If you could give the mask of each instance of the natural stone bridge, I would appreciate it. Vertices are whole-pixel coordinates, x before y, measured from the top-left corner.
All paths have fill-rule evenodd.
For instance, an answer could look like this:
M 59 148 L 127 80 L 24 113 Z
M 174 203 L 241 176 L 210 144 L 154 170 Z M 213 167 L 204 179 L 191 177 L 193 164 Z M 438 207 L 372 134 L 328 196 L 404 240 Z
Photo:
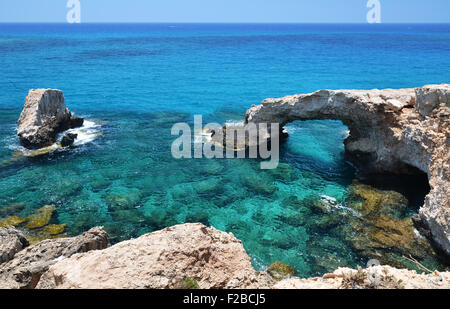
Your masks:
M 450 164 L 450 84 L 426 86 L 414 89 L 356 90 L 322 90 L 309 94 L 295 95 L 277 99 L 265 99 L 261 105 L 253 106 L 246 112 L 246 122 L 261 123 L 279 123 L 283 126 L 288 123 L 297 120 L 322 120 L 326 119 L 341 120 L 350 129 L 350 135 L 345 141 L 346 156 L 364 173 L 375 174 L 391 173 L 404 174 L 423 172 L 427 174 L 431 190 L 419 212 L 422 220 L 430 230 L 435 241 L 446 253 L 450 255 L 450 188 L 449 184 Z

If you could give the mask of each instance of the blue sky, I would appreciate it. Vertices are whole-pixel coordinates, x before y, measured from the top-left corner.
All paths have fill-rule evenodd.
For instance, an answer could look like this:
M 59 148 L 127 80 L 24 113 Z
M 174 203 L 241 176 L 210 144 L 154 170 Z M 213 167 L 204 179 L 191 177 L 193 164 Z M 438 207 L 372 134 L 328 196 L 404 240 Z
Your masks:
M 125 0 L 80 0 L 81 6 L 81 22 L 300 22 L 306 22 L 351 23 L 366 22 L 367 11 L 366 4 L 368 0 Z M 441 22 L 450 22 L 450 0 L 380 0 L 382 11 L 382 22 L 389 23 L 397 23 L 414 22 L 418 23 Z M 66 6 L 67 0 L 0 0 L 0 22 L 65 22 L 68 10 Z

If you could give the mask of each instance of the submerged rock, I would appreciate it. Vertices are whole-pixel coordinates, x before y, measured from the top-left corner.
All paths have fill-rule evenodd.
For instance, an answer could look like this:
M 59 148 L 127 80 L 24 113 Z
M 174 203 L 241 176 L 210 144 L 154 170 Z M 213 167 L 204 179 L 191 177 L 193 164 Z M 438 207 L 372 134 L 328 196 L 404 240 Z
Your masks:
M 55 205 L 46 205 L 36 211 L 30 216 L 26 218 L 27 223 L 24 228 L 31 229 L 42 227 L 48 224 L 50 220 L 53 213 L 56 209 Z
M 348 205 L 364 216 L 374 215 L 380 213 L 396 218 L 401 218 L 406 211 L 408 204 L 408 200 L 401 194 L 397 192 L 380 190 L 368 185 L 362 184 L 355 180 L 352 185 L 350 185 L 348 189 L 349 193 L 347 199 Z
M 271 275 L 273 279 L 278 281 L 294 275 L 296 270 L 292 267 L 284 263 L 279 261 L 276 261 L 269 265 L 267 270 L 270 275 Z
M 0 219 L 0 228 L 15 227 L 27 221 L 27 219 L 26 218 L 22 218 L 15 216 L 11 216 L 6 218 Z
M 4 216 L 20 212 L 21 211 L 22 211 L 25 206 L 25 203 L 14 203 L 7 206 L 1 206 L 0 209 L 0 217 L 4 217 Z
M 257 194 L 266 195 L 271 195 L 275 192 L 277 188 L 273 181 L 270 177 L 265 174 L 259 174 L 261 175 L 255 174 L 257 175 L 245 175 L 241 176 L 241 182 L 251 189 L 252 190 Z
M 349 191 L 348 206 L 359 212 L 362 216 L 351 216 L 347 218 L 347 222 L 343 227 L 347 239 L 358 252 L 363 256 L 378 260 L 382 263 L 397 267 L 407 267 L 407 260 L 402 256 L 413 256 L 418 259 L 422 259 L 435 256 L 434 250 L 428 242 L 416 231 L 411 217 L 403 218 L 401 217 L 407 206 L 407 199 L 399 193 L 392 191 L 382 191 L 357 182 L 349 187 Z
M 39 148 L 45 147 L 55 143 L 57 134 L 66 130 L 82 126 L 84 121 L 82 118 L 74 116 L 66 107 L 63 92 L 55 89 L 37 89 L 35 90 L 30 90 L 28 95 L 25 100 L 25 105 L 18 122 L 18 135 L 21 141 L 25 146 Z
M 286 182 L 291 182 L 299 178 L 294 168 L 290 164 L 284 163 L 279 163 L 276 169 L 274 169 L 268 170 L 268 173 L 278 180 L 280 180 Z
M 35 245 L 30 246 L 16 253 L 13 259 L 0 265 L 0 288 L 34 288 L 39 281 L 42 274 L 47 271 L 50 266 L 54 264 L 59 260 L 63 260 L 68 258 L 75 254 L 95 250 L 103 249 L 107 247 L 109 240 L 109 236 L 102 227 L 95 227 L 79 236 L 71 238 L 63 238 L 43 241 Z
M 47 225 L 40 229 L 27 230 L 23 230 L 25 238 L 29 241 L 30 244 L 36 244 L 44 240 L 49 239 L 54 239 L 58 238 L 69 237 L 68 236 L 64 231 L 66 227 L 66 224 L 56 225 L 57 224 L 53 224 L 51 225 Z
M 133 209 L 140 200 L 141 198 L 141 193 L 139 189 L 135 188 L 130 188 L 118 185 L 111 185 L 105 192 L 105 198 L 110 204 L 113 209 Z

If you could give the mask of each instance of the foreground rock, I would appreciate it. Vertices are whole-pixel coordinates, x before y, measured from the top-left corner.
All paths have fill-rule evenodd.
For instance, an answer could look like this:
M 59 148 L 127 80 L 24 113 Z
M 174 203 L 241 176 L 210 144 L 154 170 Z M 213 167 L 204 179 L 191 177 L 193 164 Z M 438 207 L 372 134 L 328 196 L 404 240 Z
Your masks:
M 0 264 L 7 262 L 13 259 L 14 255 L 29 245 L 28 241 L 25 238 L 23 234 L 19 231 L 13 228 L 0 228 Z
M 47 271 L 50 266 L 54 264 L 59 260 L 63 260 L 77 253 L 106 248 L 109 241 L 108 235 L 102 227 L 96 227 L 79 236 L 71 238 L 64 238 L 49 240 L 45 240 L 35 245 L 26 248 L 20 251 L 19 245 L 15 247 L 17 251 L 12 259 L 6 263 L 0 264 L 0 288 L 20 289 L 27 288 L 34 288 L 39 281 L 42 274 Z M 0 239 L 3 244 L 3 238 Z
M 66 147 L 70 146 L 74 144 L 75 140 L 78 136 L 77 134 L 70 133 L 66 133 L 61 140 L 61 145 L 62 147 Z
M 450 289 L 450 272 L 444 272 L 440 273 L 436 271 L 430 274 L 418 274 L 414 271 L 403 269 L 398 269 L 388 266 L 376 266 L 365 269 L 360 269 L 356 270 L 347 268 L 340 268 L 331 274 L 326 274 L 322 277 L 311 278 L 307 279 L 293 278 L 285 279 L 274 285 L 273 289 Z
M 427 173 L 431 190 L 419 212 L 423 223 L 430 229 L 433 239 L 446 253 L 450 254 L 450 113 L 450 85 L 431 85 L 415 89 L 357 90 L 322 90 L 308 94 L 289 96 L 278 99 L 268 99 L 258 106 L 254 106 L 247 111 L 246 122 L 265 123 L 277 122 L 283 126 L 291 121 L 298 120 L 328 119 L 341 120 L 350 129 L 350 135 L 345 141 L 346 156 L 365 173 Z
M 66 130 L 82 126 L 84 121 L 83 119 L 75 116 L 66 108 L 64 96 L 62 91 L 54 89 L 37 89 L 35 90 L 30 90 L 28 95 L 25 101 L 25 105 L 18 121 L 18 135 L 25 146 L 39 148 L 51 145 L 56 141 L 57 134 Z
M 147 288 L 184 288 L 197 285 L 201 288 L 270 288 L 274 283 L 268 274 L 256 272 L 253 268 L 249 257 L 246 253 L 241 242 L 232 235 L 210 228 L 198 223 L 179 225 L 142 236 L 136 239 L 122 242 L 102 251 L 95 251 L 75 255 L 68 259 L 61 260 L 52 266 L 42 277 L 36 288 L 117 288 L 124 289 Z

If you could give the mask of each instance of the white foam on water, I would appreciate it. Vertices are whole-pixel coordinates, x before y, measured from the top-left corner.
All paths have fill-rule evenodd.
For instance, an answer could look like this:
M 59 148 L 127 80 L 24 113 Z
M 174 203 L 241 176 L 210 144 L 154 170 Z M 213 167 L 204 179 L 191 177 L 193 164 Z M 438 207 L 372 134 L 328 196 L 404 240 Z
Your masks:
M 74 146 L 80 146 L 94 141 L 101 133 L 100 128 L 101 126 L 97 124 L 93 121 L 87 120 L 85 120 L 82 127 L 71 129 L 66 131 L 59 134 L 58 139 L 59 141 L 66 133 L 70 133 L 77 134 L 77 138 L 75 139 Z
M 353 209 L 343 205 L 342 203 L 338 203 L 338 201 L 336 198 L 322 194 L 321 193 L 320 197 L 322 201 L 330 203 L 331 208 L 339 210 L 346 214 L 350 213 L 352 215 L 356 217 L 361 217 L 361 214 Z
M 337 201 L 337 199 L 333 197 L 322 194 L 320 195 L 321 199 L 322 199 L 329 202 L 334 203 L 338 202 Z

